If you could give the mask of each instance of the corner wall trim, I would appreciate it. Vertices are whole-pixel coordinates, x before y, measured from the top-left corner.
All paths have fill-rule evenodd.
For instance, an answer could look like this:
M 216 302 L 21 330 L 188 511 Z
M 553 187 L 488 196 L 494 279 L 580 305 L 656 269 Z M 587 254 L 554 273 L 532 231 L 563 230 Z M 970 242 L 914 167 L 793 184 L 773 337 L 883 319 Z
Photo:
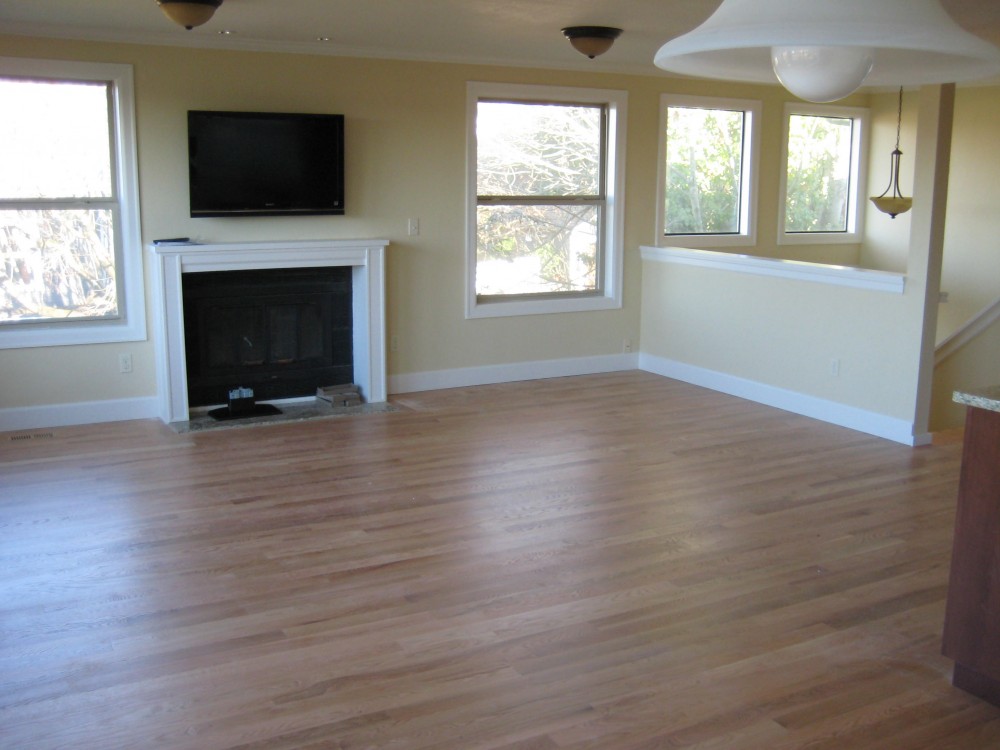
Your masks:
M 159 397 L 142 397 L 137 398 L 58 404 L 11 408 L 0 410 L 0 431 L 10 431 L 142 419 L 159 418 Z
M 637 353 L 537 361 L 396 375 L 389 376 L 389 392 L 394 394 L 549 378 L 633 370 L 638 369 L 639 357 Z
M 903 420 L 792 391 L 672 360 L 645 354 L 640 354 L 639 369 L 798 414 L 886 439 L 912 447 L 929 444 L 931 440 L 931 434 L 913 435 L 913 424 Z

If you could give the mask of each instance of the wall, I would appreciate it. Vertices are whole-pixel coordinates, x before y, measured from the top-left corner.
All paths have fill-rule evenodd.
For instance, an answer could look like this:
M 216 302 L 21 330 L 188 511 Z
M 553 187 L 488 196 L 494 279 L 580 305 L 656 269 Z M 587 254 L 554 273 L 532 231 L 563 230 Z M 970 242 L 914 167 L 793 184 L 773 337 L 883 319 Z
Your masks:
M 787 95 L 778 86 L 744 86 L 667 78 L 374 60 L 0 37 L 0 54 L 131 63 L 135 77 L 143 243 L 165 236 L 187 236 L 204 241 L 382 237 L 391 240 L 388 265 L 388 333 L 399 345 L 389 358 L 390 383 L 434 383 L 436 374 L 524 363 L 528 373 L 537 362 L 620 357 L 625 338 L 639 346 L 640 245 L 654 242 L 659 95 L 664 91 L 765 99 L 767 105 L 761 195 L 762 232 L 776 221 L 776 187 L 781 105 Z M 619 311 L 466 321 L 463 312 L 465 189 L 465 86 L 469 79 L 624 89 L 629 92 L 625 242 L 624 308 Z M 186 213 L 186 111 L 190 109 L 259 109 L 345 113 L 347 124 L 347 217 L 192 219 Z M 66 403 L 149 398 L 156 395 L 153 348 L 150 343 L 0 351 L 0 410 Z M 808 249 L 809 254 L 838 262 L 846 257 L 836 248 Z M 134 373 L 120 375 L 116 364 L 121 351 L 133 355 Z M 420 236 L 406 236 L 407 218 L 420 218 Z
M 620 354 L 624 338 L 639 344 L 639 269 L 633 248 L 650 241 L 654 218 L 649 188 L 655 181 L 655 154 L 658 96 L 663 79 L 454 65 L 159 47 L 0 37 L 0 54 L 129 63 L 134 65 L 143 242 L 177 235 L 212 241 L 379 237 L 391 240 L 388 265 L 388 332 L 399 344 L 388 360 L 390 376 L 569 358 L 589 358 Z M 469 321 L 464 319 L 465 133 L 465 93 L 468 80 L 496 80 L 625 89 L 629 91 L 626 234 L 624 308 L 618 311 Z M 344 113 L 347 125 L 347 217 L 190 219 L 187 212 L 186 113 L 190 109 L 253 109 Z M 153 397 L 156 393 L 153 347 L 149 343 L 0 351 L 0 411 L 55 404 Z M 132 353 L 134 373 L 119 375 L 117 353 Z M 407 218 L 420 218 L 420 236 L 407 237 Z
M 747 295 L 664 280 L 657 269 L 644 274 L 638 246 L 655 244 L 659 95 L 664 92 L 759 99 L 764 102 L 758 240 L 752 254 L 836 263 L 898 267 L 898 260 L 874 250 L 867 256 L 856 246 L 777 247 L 773 241 L 777 219 L 777 194 L 782 106 L 789 96 L 780 88 L 642 76 L 159 47 L 0 37 L 0 54 L 131 63 L 135 69 L 143 240 L 180 235 L 211 241 L 381 237 L 391 240 L 388 267 L 388 334 L 398 340 L 398 350 L 389 354 L 390 383 L 447 382 L 443 374 L 516 365 L 529 374 L 538 362 L 601 359 L 620 362 L 623 339 L 656 356 L 690 356 L 692 361 L 719 367 L 720 351 L 743 357 L 733 370 L 747 377 L 771 379 L 783 387 L 893 414 L 902 413 L 891 385 L 872 390 L 851 376 L 913 354 L 897 350 L 891 332 L 900 320 L 895 301 L 873 303 L 859 292 L 855 314 L 832 315 L 817 292 L 766 286 Z M 465 85 L 469 79 L 625 89 L 629 94 L 626 201 L 624 308 L 618 311 L 466 321 L 463 312 L 465 184 Z M 187 214 L 185 111 L 198 108 L 271 109 L 345 113 L 348 143 L 348 216 L 262 219 L 190 219 Z M 47 405 L 151 399 L 156 395 L 152 342 L 0 351 L 0 414 Z M 978 259 L 986 242 L 995 241 L 998 212 L 987 188 L 994 170 L 976 171 L 983 150 L 991 153 L 996 114 L 995 88 L 971 96 L 960 90 L 956 142 L 968 130 L 977 146 L 957 148 L 956 159 L 981 176 L 971 204 L 973 223 L 957 240 L 949 233 Z M 895 95 L 870 97 L 887 141 L 873 148 L 870 176 L 875 195 L 884 189 L 887 155 L 894 137 Z M 779 331 L 790 301 L 804 294 L 816 307 L 794 325 L 801 335 Z M 705 308 L 722 329 L 686 327 L 692 306 Z M 842 356 L 842 379 L 830 383 L 828 361 L 860 334 L 863 341 Z M 810 341 L 809 325 L 835 330 L 827 347 Z M 134 373 L 118 374 L 118 353 L 133 355 Z M 421 235 L 407 237 L 407 218 L 420 218 Z M 760 325 L 759 347 L 738 333 Z M 890 223 L 896 244 L 908 218 Z M 855 96 L 845 104 L 864 105 L 870 98 Z M 648 322 L 641 300 L 654 305 Z M 908 133 L 904 126 L 903 150 L 909 152 Z M 712 272 L 689 272 L 695 280 Z M 961 278 L 982 282 L 975 272 Z
M 948 294 L 948 301 L 939 306 L 937 341 L 942 345 L 968 325 L 975 322 L 979 314 L 1000 302 L 1000 199 L 995 183 L 1000 170 L 1000 151 L 996 135 L 1000 130 L 1000 89 L 994 87 L 962 87 L 957 92 L 951 180 L 942 274 L 942 290 Z M 948 356 L 935 368 L 931 420 L 932 429 L 939 430 L 960 427 L 964 424 L 965 408 L 953 402 L 953 392 L 1000 383 L 1000 324 L 994 323 L 963 344 L 962 348 Z
M 937 341 L 942 341 L 978 313 L 1000 299 L 1000 190 L 996 187 L 1000 168 L 1000 87 L 962 87 L 957 90 L 952 160 L 952 176 L 948 199 L 948 214 L 941 288 L 949 294 L 949 301 L 941 306 Z M 994 350 L 997 366 L 994 378 L 1000 382 L 1000 350 Z
M 938 306 L 937 341 L 940 345 L 981 312 L 1000 300 L 1000 200 L 994 184 L 1000 171 L 1000 154 L 995 133 L 1000 132 L 1000 90 L 995 86 L 965 86 L 957 89 L 956 96 L 941 288 L 949 298 Z M 972 339 L 935 369 L 931 423 L 934 431 L 962 426 L 966 410 L 952 401 L 953 390 L 978 387 L 1000 381 L 1000 348 L 995 328 Z M 906 270 L 911 214 L 902 214 L 892 221 L 872 210 L 868 215 L 861 264 L 866 267 L 902 272 Z M 888 154 L 894 146 L 896 94 L 880 94 L 871 96 L 873 123 L 872 170 L 887 183 Z M 904 195 L 912 195 L 916 92 L 904 91 L 901 184 Z M 885 188 L 875 181 L 878 192 Z
M 931 422 L 933 429 L 938 430 L 958 428 L 964 424 L 966 407 L 953 401 L 954 392 L 974 390 L 982 387 L 1000 384 L 1000 320 L 995 320 L 992 324 L 983 328 L 966 344 L 941 360 L 935 369 Z
M 812 415 L 905 442 L 926 442 L 926 418 L 919 410 L 927 388 L 919 373 L 930 370 L 927 361 L 928 290 L 937 288 L 936 262 L 940 254 L 940 241 L 935 241 L 931 206 L 947 188 L 946 160 L 939 160 L 939 154 L 946 154 L 950 114 L 949 97 L 935 86 L 921 91 L 915 155 L 914 212 L 917 216 L 907 241 L 906 285 L 902 294 L 834 286 L 807 281 L 772 278 L 651 260 L 643 266 L 643 354 L 648 368 Z
M 643 270 L 643 353 L 670 363 L 681 363 L 705 371 L 849 406 L 905 421 L 912 416 L 913 383 L 903 386 L 897 375 L 911 369 L 915 357 L 912 338 L 892 333 L 907 328 L 913 305 L 902 295 L 770 277 L 647 261 Z
M 996 135 L 1000 130 L 1000 87 L 969 86 L 957 88 L 952 145 L 951 170 L 941 289 L 948 293 L 948 302 L 940 306 L 937 340 L 941 342 L 981 311 L 1000 299 L 1000 203 L 995 185 L 1000 169 L 1000 152 Z M 902 214 L 892 221 L 875 211 L 869 211 L 860 263 L 865 267 L 905 272 L 911 214 Z M 879 193 L 888 181 L 888 155 L 894 145 L 896 94 L 878 94 L 871 97 L 870 105 L 874 122 L 871 164 L 875 186 Z M 904 95 L 901 184 L 905 195 L 912 195 L 916 95 L 914 91 L 905 91 Z

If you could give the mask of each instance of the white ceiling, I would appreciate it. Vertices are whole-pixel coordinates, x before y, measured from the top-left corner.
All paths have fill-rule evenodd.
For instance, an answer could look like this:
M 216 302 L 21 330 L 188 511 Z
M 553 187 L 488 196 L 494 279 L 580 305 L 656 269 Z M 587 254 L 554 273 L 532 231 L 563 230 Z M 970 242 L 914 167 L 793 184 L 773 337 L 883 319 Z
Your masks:
M 715 10 L 722 0 L 450 0 L 226 0 L 208 24 L 188 32 L 166 18 L 153 0 L 4 0 L 0 5 L 0 33 L 170 45 L 301 52 L 337 55 L 465 62 L 615 72 L 660 73 L 651 61 L 662 43 L 697 26 Z M 1000 0 L 940 0 L 949 13 L 968 30 L 1000 46 Z M 610 52 L 592 61 L 574 51 L 559 30 L 569 25 L 599 25 L 620 27 L 625 31 Z

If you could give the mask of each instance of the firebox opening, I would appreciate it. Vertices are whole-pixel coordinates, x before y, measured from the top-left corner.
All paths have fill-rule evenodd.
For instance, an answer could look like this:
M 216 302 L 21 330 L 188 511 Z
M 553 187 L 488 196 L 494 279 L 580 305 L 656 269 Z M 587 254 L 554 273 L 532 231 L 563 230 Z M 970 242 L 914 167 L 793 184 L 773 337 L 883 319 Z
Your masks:
M 185 273 L 182 277 L 188 398 L 190 407 L 226 404 L 231 388 L 250 387 L 257 401 L 315 395 L 318 388 L 333 384 L 353 382 L 352 270 L 349 266 L 321 268 L 262 269 L 239 271 Z

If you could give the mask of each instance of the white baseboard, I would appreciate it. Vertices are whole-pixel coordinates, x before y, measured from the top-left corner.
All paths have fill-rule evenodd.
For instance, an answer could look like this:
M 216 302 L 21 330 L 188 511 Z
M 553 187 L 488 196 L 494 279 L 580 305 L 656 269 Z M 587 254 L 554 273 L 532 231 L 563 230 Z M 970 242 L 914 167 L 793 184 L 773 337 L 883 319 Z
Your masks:
M 903 420 L 823 399 L 675 361 L 641 353 L 638 367 L 645 371 L 708 388 L 713 390 L 862 432 L 910 446 L 924 445 L 931 443 L 931 434 L 914 435 L 912 424 Z
M 388 382 L 390 393 L 404 393 L 529 380 L 633 370 L 638 369 L 639 357 L 637 353 L 623 354 L 527 362 L 406 374 L 390 376 Z
M 683 363 L 646 354 L 632 353 L 589 357 L 538 361 L 397 375 L 388 377 L 389 392 L 394 394 L 528 380 L 634 370 L 638 369 L 696 385 L 911 446 L 923 445 L 931 443 L 931 434 L 914 435 L 911 424 L 905 421 L 850 406 Z M 160 398 L 150 397 L 0 409 L 0 432 L 160 417 Z
M 437 371 L 393 376 L 389 378 L 390 393 L 401 393 L 537 379 L 633 370 L 638 368 L 638 353 L 531 362 Z M 161 398 L 155 397 L 48 405 L 0 409 L 0 432 L 148 418 L 161 418 Z
M 0 431 L 11 431 L 150 418 L 158 418 L 160 414 L 160 399 L 156 397 L 137 398 L 47 405 L 0 409 Z

